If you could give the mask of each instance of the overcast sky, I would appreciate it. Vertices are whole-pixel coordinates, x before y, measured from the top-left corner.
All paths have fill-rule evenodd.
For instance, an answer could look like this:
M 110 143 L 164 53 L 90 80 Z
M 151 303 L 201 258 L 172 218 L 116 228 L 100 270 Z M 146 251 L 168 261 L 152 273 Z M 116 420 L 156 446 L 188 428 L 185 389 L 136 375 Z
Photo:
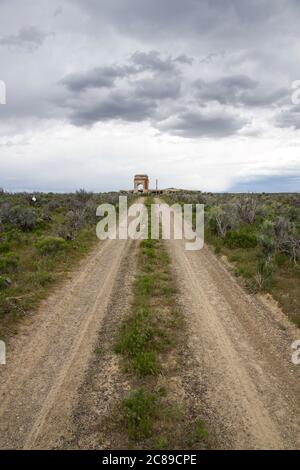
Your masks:
M 148 173 L 153 188 L 157 177 L 161 188 L 170 186 L 211 191 L 300 191 L 300 106 L 291 102 L 292 83 L 300 78 L 300 0 L 0 0 L 0 78 L 7 86 L 7 104 L 0 104 L 0 186 L 11 191 L 71 191 L 82 187 L 96 192 L 131 188 L 134 173 Z

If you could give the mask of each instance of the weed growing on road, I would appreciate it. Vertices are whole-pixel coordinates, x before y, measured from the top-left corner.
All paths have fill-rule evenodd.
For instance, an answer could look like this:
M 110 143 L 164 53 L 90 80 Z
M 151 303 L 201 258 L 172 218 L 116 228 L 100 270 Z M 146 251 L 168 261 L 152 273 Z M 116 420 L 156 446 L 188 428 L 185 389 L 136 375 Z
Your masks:
M 129 441 L 141 448 L 184 448 L 196 446 L 204 447 L 207 436 L 203 425 L 201 434 L 198 421 L 193 424 L 188 420 L 182 403 L 178 403 L 173 397 L 173 391 L 166 386 L 162 386 L 161 382 L 167 383 L 176 372 L 174 368 L 174 362 L 181 339 L 180 335 L 184 328 L 184 321 L 176 301 L 176 289 L 173 274 L 171 270 L 169 257 L 161 240 L 155 240 L 147 239 L 140 242 L 138 257 L 138 271 L 134 285 L 134 297 L 130 314 L 124 320 L 114 348 L 115 352 L 122 357 L 122 362 L 132 384 L 132 389 L 122 402 L 120 406 L 121 421 L 119 425 L 125 427 Z M 150 216 L 149 208 L 152 201 L 149 196 L 145 202 Z M 176 363 L 175 369 L 179 367 Z
M 153 422 L 157 415 L 157 410 L 158 398 L 157 394 L 146 391 L 142 388 L 140 388 L 131 393 L 124 401 L 123 404 L 125 410 L 125 414 L 127 422 L 129 438 L 136 440 L 151 436 L 153 427 Z

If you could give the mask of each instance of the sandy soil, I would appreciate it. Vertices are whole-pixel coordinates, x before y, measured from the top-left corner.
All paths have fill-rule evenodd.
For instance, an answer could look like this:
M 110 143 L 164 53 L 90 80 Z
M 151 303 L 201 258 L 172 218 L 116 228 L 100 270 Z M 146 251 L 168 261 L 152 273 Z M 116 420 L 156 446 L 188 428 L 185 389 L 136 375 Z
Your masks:
M 89 363 L 94 354 L 95 345 L 105 317 L 111 314 L 109 307 L 111 299 L 119 295 L 116 279 L 121 268 L 133 248 L 134 241 L 115 241 L 107 240 L 100 243 L 87 259 L 83 260 L 77 271 L 46 300 L 42 304 L 38 312 L 25 321 L 20 333 L 12 340 L 7 352 L 7 366 L 1 366 L 0 387 L 0 448 L 28 449 L 35 448 L 53 448 L 69 434 L 72 424 L 70 420 L 74 403 L 78 400 L 78 391 Z
M 0 368 L 0 448 L 111 448 L 115 443 L 100 425 L 110 413 L 109 408 L 127 389 L 126 377 L 120 369 L 119 361 L 111 347 L 123 316 L 130 307 L 130 292 L 135 269 L 134 255 L 137 242 L 128 241 L 102 241 L 89 257 L 82 262 L 77 271 L 42 304 L 38 313 L 25 320 L 20 332 L 11 342 L 8 348 L 7 366 Z M 202 251 L 186 252 L 182 241 L 166 241 L 179 287 L 178 301 L 181 305 L 186 319 L 185 372 L 181 378 L 186 395 L 200 401 L 201 409 L 214 442 L 213 447 L 232 449 L 294 449 L 300 446 L 300 367 L 291 363 L 291 342 L 299 337 L 299 332 L 287 319 L 276 305 L 266 298 L 247 294 L 230 273 L 228 267 L 206 247 Z
M 130 249 L 124 254 L 113 290 L 118 294 L 111 296 L 106 314 L 103 319 L 96 344 L 96 352 L 90 360 L 84 379 L 78 391 L 78 398 L 74 405 L 68 431 L 61 441 L 57 443 L 56 448 L 61 449 L 112 449 L 127 448 L 124 437 L 124 429 L 120 429 L 119 423 L 113 423 L 118 419 L 120 403 L 131 387 L 130 378 L 125 372 L 119 355 L 114 352 L 114 347 L 123 319 L 131 310 L 132 295 L 136 269 L 136 261 L 137 243 L 133 241 Z
M 183 241 L 166 241 L 174 267 L 180 292 L 179 300 L 185 313 L 188 328 L 187 337 L 188 343 L 196 362 L 194 380 L 201 391 L 204 411 L 209 428 L 216 439 L 215 445 L 220 448 L 235 449 L 294 449 L 300 447 L 300 366 L 293 365 L 291 361 L 291 344 L 293 340 L 300 337 L 299 331 L 291 324 L 276 305 L 265 298 L 247 294 L 230 273 L 222 260 L 217 259 L 208 247 L 198 251 L 185 251 Z

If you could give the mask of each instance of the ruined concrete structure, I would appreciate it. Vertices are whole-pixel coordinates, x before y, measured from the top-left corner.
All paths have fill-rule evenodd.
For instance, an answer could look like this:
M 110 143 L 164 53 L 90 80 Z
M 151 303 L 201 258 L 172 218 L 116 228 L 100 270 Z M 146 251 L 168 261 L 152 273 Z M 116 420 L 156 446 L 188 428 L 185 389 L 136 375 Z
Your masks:
M 149 186 L 149 179 L 148 175 L 142 174 L 138 174 L 134 176 L 134 189 L 129 191 L 129 192 L 140 193 L 150 193 L 154 195 L 157 195 L 167 193 L 174 193 L 183 190 L 175 188 L 159 189 L 158 184 L 158 179 L 156 179 L 156 182 L 155 189 L 150 189 Z M 124 190 L 123 192 L 127 194 L 128 190 Z
M 134 192 L 136 193 L 138 192 L 147 193 L 149 189 L 149 180 L 148 175 L 141 174 L 139 175 L 135 175 L 134 180 Z

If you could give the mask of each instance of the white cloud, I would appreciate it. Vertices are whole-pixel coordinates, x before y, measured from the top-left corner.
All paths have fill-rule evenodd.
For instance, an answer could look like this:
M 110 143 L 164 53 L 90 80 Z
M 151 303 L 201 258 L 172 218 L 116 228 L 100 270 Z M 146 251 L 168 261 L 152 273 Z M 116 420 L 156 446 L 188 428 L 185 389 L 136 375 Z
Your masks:
M 268 177 L 296 176 L 300 174 L 298 151 L 300 143 L 299 114 L 291 105 L 288 95 L 292 81 L 297 80 L 299 48 L 297 41 L 300 15 L 299 2 L 291 0 L 272 0 L 250 2 L 233 0 L 229 9 L 223 2 L 213 0 L 200 2 L 175 0 L 130 0 L 102 1 L 90 0 L 62 1 L 30 0 L 25 3 L 14 0 L 1 0 L 0 5 L 0 42 L 2 61 L 0 77 L 7 85 L 7 104 L 0 107 L 0 185 L 11 190 L 73 190 L 82 186 L 96 191 L 131 187 L 133 173 L 148 172 L 153 181 L 158 178 L 162 186 L 175 186 L 206 190 L 226 190 L 247 179 L 264 178 L 267 191 Z

